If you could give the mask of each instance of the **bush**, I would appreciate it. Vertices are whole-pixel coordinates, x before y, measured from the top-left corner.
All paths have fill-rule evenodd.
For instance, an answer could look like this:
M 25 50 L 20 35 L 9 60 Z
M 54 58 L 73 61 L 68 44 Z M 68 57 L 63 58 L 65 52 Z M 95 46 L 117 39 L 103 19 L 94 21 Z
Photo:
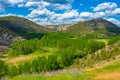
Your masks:
M 6 75 L 8 70 L 8 66 L 1 60 L 0 61 L 0 78 Z

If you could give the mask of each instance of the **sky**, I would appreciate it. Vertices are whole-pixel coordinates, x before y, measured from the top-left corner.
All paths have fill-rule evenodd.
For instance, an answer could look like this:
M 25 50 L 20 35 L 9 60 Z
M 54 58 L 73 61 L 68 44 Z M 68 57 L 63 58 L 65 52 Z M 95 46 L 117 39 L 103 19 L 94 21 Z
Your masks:
M 80 21 L 82 21 L 94 19 L 99 18 L 103 18 L 119 26 L 120 26 L 120 0 L 0 0 L 0 17 L 9 16 L 14 16 L 23 17 L 28 19 L 41 25 L 50 25 L 67 24 L 71 24 L 76 23 Z

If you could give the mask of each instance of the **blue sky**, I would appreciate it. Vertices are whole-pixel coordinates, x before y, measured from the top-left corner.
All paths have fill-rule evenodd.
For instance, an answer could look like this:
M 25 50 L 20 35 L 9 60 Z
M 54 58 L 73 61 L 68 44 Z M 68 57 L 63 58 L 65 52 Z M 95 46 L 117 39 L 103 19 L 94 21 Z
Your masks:
M 17 16 L 26 18 L 35 22 L 41 25 L 51 25 L 64 24 L 68 24 L 75 23 L 79 21 L 83 21 L 93 19 L 99 18 L 103 18 L 116 24 L 116 25 L 120 26 L 120 0 L 0 0 L 0 17 L 7 16 Z

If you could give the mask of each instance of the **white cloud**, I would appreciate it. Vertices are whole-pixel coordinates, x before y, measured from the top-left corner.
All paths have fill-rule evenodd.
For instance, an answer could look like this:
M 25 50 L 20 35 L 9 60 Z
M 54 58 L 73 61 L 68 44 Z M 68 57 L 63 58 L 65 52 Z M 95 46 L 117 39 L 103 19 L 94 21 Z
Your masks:
M 106 16 L 106 13 L 104 12 L 97 12 L 93 14 L 93 18 L 97 18 Z
M 74 18 L 79 16 L 79 14 L 76 10 L 73 10 L 66 12 L 62 14 L 61 15 L 59 18 L 60 19 L 68 19 L 66 18 L 70 19 L 68 18 Z
M 36 9 L 32 10 L 32 11 L 28 16 L 27 14 L 27 18 L 28 18 L 33 21 L 38 23 L 38 24 L 42 23 L 43 26 L 43 24 L 46 25 L 43 23 L 49 23 L 50 25 L 50 23 L 55 25 L 56 24 L 61 24 L 70 22 L 71 23 L 76 21 L 79 16 L 79 12 L 77 10 L 73 10 L 67 11 L 62 14 L 63 13 L 56 13 L 52 11 L 51 11 L 46 8 L 40 9 L 42 8 L 38 9 L 40 8 Z
M 118 12 L 119 14 L 119 8 L 113 9 L 113 10 L 111 9 L 111 12 L 109 9 L 105 11 L 89 12 L 82 12 L 80 13 L 76 10 L 70 8 L 70 10 L 68 10 L 62 13 L 57 13 L 48 9 L 46 6 L 45 4 L 44 7 L 40 8 L 42 7 L 40 6 L 39 5 L 37 9 L 33 9 L 29 15 L 27 15 L 27 19 L 28 18 L 34 21 L 35 22 L 45 24 L 43 23 L 59 24 L 68 23 L 72 23 L 77 21 L 81 21 L 85 20 L 98 18 L 103 17 L 105 17 L 117 14 Z M 51 4 L 47 5 L 48 6 L 57 6 L 56 9 L 58 6 L 59 11 L 61 7 L 61 10 L 62 10 L 65 6 L 62 4 Z M 32 6 L 33 5 L 32 3 L 30 4 L 29 5 L 30 6 Z M 28 7 L 28 5 L 28 4 L 26 5 L 25 3 L 26 7 Z M 34 6 L 35 4 L 39 4 L 37 3 L 35 3 L 34 2 Z M 59 6 L 63 6 L 63 8 L 62 7 Z M 108 3 L 110 4 L 109 1 Z M 108 7 L 110 8 L 112 7 Z
M 47 7 L 51 8 L 55 10 L 68 10 L 72 8 L 72 5 L 70 4 L 56 4 L 50 3 L 43 1 L 36 2 L 30 1 L 31 2 L 26 2 L 24 5 L 23 3 L 18 5 L 18 7 L 29 7 L 27 8 L 36 7 L 34 6 L 41 8 L 39 7 L 43 8 Z
M 0 17 L 11 16 L 15 16 L 27 18 L 25 16 L 21 15 L 14 14 L 10 13 L 6 14 L 1 14 Z
M 18 7 L 24 7 L 24 4 L 19 4 Z
M 120 21 L 119 21 L 114 18 L 108 18 L 107 20 L 119 26 L 120 28 Z
M 43 0 L 50 3 L 59 4 L 64 4 L 71 3 L 75 0 Z M 39 0 L 37 0 L 37 1 L 38 1 Z
M 117 8 L 113 11 L 112 12 L 113 15 L 120 14 L 120 8 Z
M 19 4 L 18 7 L 34 7 L 32 6 L 44 7 L 50 6 L 50 3 L 42 1 L 38 2 L 34 2 L 30 1 L 31 2 L 27 2 L 24 4 Z
M 46 8 L 40 9 L 42 8 L 38 9 L 40 8 L 32 10 L 32 12 L 28 15 L 26 16 L 29 18 L 33 18 L 41 16 L 39 17 L 43 18 L 50 16 L 48 15 L 53 15 L 55 13 L 53 12 L 52 12 Z
M 16 4 L 26 2 L 28 0 L 8 0 L 6 1 L 12 4 Z
M 10 13 L 8 14 L 1 14 L 0 17 L 9 16 L 14 16 L 16 15 Z
M 103 17 L 106 15 L 104 12 L 98 12 L 94 13 L 90 12 L 83 12 L 81 13 L 80 14 L 80 18 L 87 19 L 93 19 Z
M 80 15 L 80 17 L 92 17 L 93 15 L 93 13 L 89 12 L 81 12 Z
M 53 10 L 67 10 L 72 8 L 71 4 L 54 4 L 50 5 L 55 9 Z
M 29 10 L 31 10 L 30 14 L 29 14 L 25 17 L 24 15 L 23 17 L 31 20 L 39 24 L 43 25 L 47 24 L 48 25 L 53 24 L 51 25 L 62 24 L 73 23 L 79 21 L 83 21 L 85 20 L 98 18 L 103 17 L 107 17 L 115 15 L 120 14 L 120 8 L 118 8 L 116 3 L 112 2 L 106 2 L 99 4 L 95 7 L 93 7 L 93 11 L 89 12 L 79 12 L 76 10 L 72 9 L 72 2 L 73 0 L 44 0 L 7 0 L 9 4 L 10 4 L 14 6 L 18 5 L 18 7 L 24 7 L 28 9 Z M 1 16 L 9 16 L 11 15 L 16 16 L 20 16 L 22 15 L 8 14 L 2 14 L 4 15 L 0 15 Z M 118 24 L 120 22 L 113 19 L 108 19 L 111 20 L 113 22 Z M 0 11 L 3 11 L 4 9 L 4 7 L 0 5 Z M 82 4 L 80 4 L 79 7 L 84 5 Z
M 112 2 L 106 2 L 104 3 L 99 4 L 96 8 L 95 6 L 94 11 L 96 12 L 82 12 L 80 13 L 80 17 L 84 19 L 92 19 L 99 18 L 104 17 L 102 18 L 112 16 L 120 14 L 120 8 L 117 8 L 117 4 Z
M 117 4 L 113 2 L 105 2 L 103 3 L 102 3 L 98 5 L 95 7 L 92 8 L 94 9 L 92 10 L 97 11 L 110 10 L 112 10 L 116 8 L 117 6 Z

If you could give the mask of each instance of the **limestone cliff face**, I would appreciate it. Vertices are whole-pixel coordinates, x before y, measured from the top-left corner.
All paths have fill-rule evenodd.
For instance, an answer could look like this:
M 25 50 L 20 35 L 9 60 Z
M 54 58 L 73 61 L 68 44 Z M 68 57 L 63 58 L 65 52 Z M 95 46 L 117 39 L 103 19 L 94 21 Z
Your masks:
M 3 45 L 10 45 L 10 43 L 18 36 L 16 34 L 6 28 L 3 28 L 1 25 L 0 27 L 0 44 Z

